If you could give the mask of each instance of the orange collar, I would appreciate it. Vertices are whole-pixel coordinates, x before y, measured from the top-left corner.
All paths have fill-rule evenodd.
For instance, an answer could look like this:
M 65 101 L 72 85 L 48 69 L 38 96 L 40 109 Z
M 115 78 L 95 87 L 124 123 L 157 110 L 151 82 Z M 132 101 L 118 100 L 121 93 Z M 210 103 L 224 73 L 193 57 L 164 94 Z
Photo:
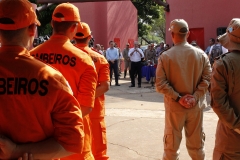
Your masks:
M 89 48 L 87 44 L 75 44 L 75 48 L 76 47 L 86 53 L 89 54 L 89 49 L 88 51 Z
M 82 48 L 83 47 L 88 47 L 88 45 L 86 44 L 74 44 L 77 46 Z
M 59 42 L 65 42 L 69 41 L 69 43 L 71 43 L 69 38 L 67 36 L 63 35 L 59 35 L 55 34 L 56 35 L 53 35 L 49 38 L 52 40 Z

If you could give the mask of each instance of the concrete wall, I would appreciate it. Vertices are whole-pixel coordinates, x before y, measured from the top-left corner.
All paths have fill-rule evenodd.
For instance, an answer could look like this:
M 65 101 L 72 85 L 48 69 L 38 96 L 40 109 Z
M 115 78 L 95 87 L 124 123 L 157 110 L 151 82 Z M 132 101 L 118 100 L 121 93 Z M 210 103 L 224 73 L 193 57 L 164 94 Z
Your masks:
M 184 19 L 188 22 L 189 26 L 189 28 L 204 28 L 204 35 L 205 43 L 204 47 L 205 49 L 208 45 L 209 39 L 212 38 L 216 38 L 217 36 L 216 29 L 219 27 L 227 27 L 231 19 L 234 18 L 240 17 L 240 9 L 239 11 L 240 1 L 238 0 L 216 0 L 218 1 L 212 0 L 167 0 L 167 4 L 168 2 L 170 6 L 170 12 L 166 12 L 166 43 L 172 44 L 170 34 L 168 31 L 169 25 L 172 20 L 178 18 Z
M 83 22 L 88 23 L 91 29 L 93 35 L 95 39 L 95 44 L 100 43 L 98 44 L 103 44 L 105 48 L 108 48 L 108 43 L 110 40 L 114 40 L 114 38 L 120 38 L 120 46 L 122 50 L 128 41 L 128 39 L 132 39 L 137 40 L 138 33 L 137 20 L 137 11 L 133 4 L 129 1 L 113 1 L 111 2 L 102 2 L 72 3 L 79 8 L 82 23 Z

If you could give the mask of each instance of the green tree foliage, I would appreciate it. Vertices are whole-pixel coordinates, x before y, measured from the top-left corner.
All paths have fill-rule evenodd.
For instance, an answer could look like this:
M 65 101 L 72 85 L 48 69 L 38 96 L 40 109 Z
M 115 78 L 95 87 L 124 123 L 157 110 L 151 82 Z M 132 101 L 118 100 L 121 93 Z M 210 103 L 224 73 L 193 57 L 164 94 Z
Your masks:
M 42 26 L 38 27 L 38 31 L 39 35 L 51 35 L 52 33 L 52 28 L 50 23 L 52 18 L 52 14 L 56 6 L 57 5 L 53 5 L 44 10 L 39 12 L 38 17 L 41 23 L 41 25 Z
M 132 0 L 132 2 L 138 11 L 138 36 L 141 37 L 149 37 L 146 39 L 153 40 L 159 42 L 160 40 L 165 39 L 165 13 L 164 8 L 155 3 L 154 1 L 150 0 Z
M 165 29 L 166 31 L 165 26 L 165 12 L 163 7 L 161 7 L 159 15 L 159 18 L 155 19 L 153 24 L 151 26 L 151 34 L 152 32 L 155 36 L 159 37 L 160 42 L 161 41 L 165 40 Z
M 38 27 L 38 35 L 40 36 L 51 35 L 52 33 L 52 28 L 50 23 L 52 18 L 52 14 L 56 6 L 57 5 L 53 5 L 49 6 L 47 9 L 41 10 L 43 11 L 37 12 L 37 14 L 38 18 L 41 24 L 42 25 Z M 36 5 L 37 1 L 38 0 L 28 0 L 32 3 L 35 3 Z M 38 7 L 42 6 L 43 5 L 38 5 Z
M 138 11 L 138 26 L 139 30 L 138 34 L 140 38 L 141 37 L 148 34 L 148 33 L 151 29 L 151 25 L 154 23 L 154 19 L 155 19 L 159 18 L 160 6 L 155 3 L 154 1 L 150 0 L 132 0 L 132 2 Z

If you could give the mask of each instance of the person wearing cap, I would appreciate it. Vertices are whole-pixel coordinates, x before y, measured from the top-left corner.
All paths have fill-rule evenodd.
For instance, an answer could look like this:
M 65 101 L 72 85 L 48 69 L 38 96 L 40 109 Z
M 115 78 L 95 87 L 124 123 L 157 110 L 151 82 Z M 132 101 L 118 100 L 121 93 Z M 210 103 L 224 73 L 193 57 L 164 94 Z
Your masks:
M 53 66 L 59 70 L 64 76 L 68 81 L 73 91 L 73 95 L 78 101 L 81 107 L 84 125 L 84 131 L 85 135 L 84 140 L 84 145 L 83 152 L 74 155 L 63 159 L 76 159 L 80 160 L 84 159 L 93 158 L 92 154 L 91 149 L 88 144 L 88 139 L 90 139 L 90 135 L 89 114 L 94 106 L 95 94 L 96 87 L 97 81 L 97 76 L 94 65 L 91 58 L 87 54 L 71 44 L 70 40 L 76 35 L 77 28 L 80 24 L 81 27 L 79 11 L 77 7 L 72 4 L 68 3 L 62 3 L 56 7 L 53 13 L 51 22 L 53 29 L 53 34 L 49 40 L 35 48 L 30 51 L 31 55 Z
M 89 25 L 86 23 L 82 22 L 82 27 L 78 25 L 78 29 L 76 34 L 74 37 L 76 42 L 75 46 L 85 51 L 92 59 L 96 67 L 96 69 L 98 77 L 98 81 L 96 91 L 94 107 L 93 111 L 90 114 L 91 125 L 93 141 L 92 142 L 92 150 L 95 160 L 101 160 L 105 159 L 105 160 L 109 158 L 107 155 L 107 146 L 106 131 L 106 127 L 104 118 L 105 114 L 105 98 L 104 94 L 109 90 L 109 83 L 110 79 L 109 74 L 109 65 L 107 61 L 104 56 L 101 55 L 90 48 L 89 49 L 88 44 L 91 38 L 91 33 Z
M 240 122 L 239 118 L 240 108 L 240 79 L 239 81 L 240 73 L 240 68 L 239 64 L 240 60 L 240 18 L 233 18 L 230 22 L 227 29 L 226 33 L 218 37 L 220 44 L 226 48 L 229 52 L 222 55 L 215 59 L 213 66 L 213 70 L 211 78 L 211 105 L 214 111 L 219 118 L 216 130 L 216 134 L 215 145 L 213 155 L 213 160 L 225 159 L 238 160 L 240 159 Z
M 117 48 L 114 47 L 115 43 L 115 42 L 111 40 L 109 43 L 109 47 L 110 46 L 106 51 L 106 58 L 109 64 L 110 76 L 110 84 L 111 86 L 112 76 L 112 71 L 114 71 L 115 82 L 115 86 L 120 86 L 119 82 L 118 84 L 119 77 L 118 74 L 119 76 L 118 68 L 119 52 Z
M 131 77 L 130 75 L 131 79 L 131 85 L 128 87 L 135 87 L 135 74 L 137 74 L 138 78 L 138 88 L 141 88 L 141 82 L 142 78 L 141 67 L 142 69 L 141 59 L 144 58 L 144 54 L 142 50 L 139 48 L 139 44 L 138 41 L 135 41 L 134 44 L 134 48 L 131 48 L 128 53 L 129 58 L 130 56 L 131 64 L 131 73 L 130 71 Z
M 79 104 L 72 94 L 71 90 L 62 74 L 58 71 L 31 56 L 28 50 L 32 45 L 37 28 L 40 24 L 31 3 L 27 0 L 0 0 L 0 33 L 2 44 L 0 51 L 0 71 L 1 75 L 0 82 L 0 148 L 0 159 L 16 159 L 20 157 L 25 153 L 31 153 L 35 159 L 55 159 L 71 155 L 75 153 L 81 152 L 83 145 L 83 128 L 82 115 Z
M 202 50 L 191 45 L 186 41 L 190 33 L 187 22 L 182 19 L 176 19 L 171 21 L 169 30 L 171 33 L 172 40 L 174 44 L 170 49 L 162 53 L 159 58 L 156 73 L 156 88 L 157 92 L 164 94 L 165 116 L 164 145 L 164 149 L 163 160 L 174 160 L 179 159 L 180 150 L 179 148 L 181 141 L 183 127 L 185 131 L 186 146 L 191 159 L 198 160 L 204 160 L 205 158 L 204 146 L 205 136 L 203 129 L 203 109 L 207 106 L 205 97 L 210 81 L 211 68 L 208 57 Z
M 123 51 L 122 53 L 124 60 L 124 78 L 126 78 L 127 70 L 128 68 L 129 72 L 129 76 L 130 76 L 131 64 L 131 63 L 129 55 L 128 57 L 129 48 L 130 44 L 128 43 L 127 42 L 126 47 Z

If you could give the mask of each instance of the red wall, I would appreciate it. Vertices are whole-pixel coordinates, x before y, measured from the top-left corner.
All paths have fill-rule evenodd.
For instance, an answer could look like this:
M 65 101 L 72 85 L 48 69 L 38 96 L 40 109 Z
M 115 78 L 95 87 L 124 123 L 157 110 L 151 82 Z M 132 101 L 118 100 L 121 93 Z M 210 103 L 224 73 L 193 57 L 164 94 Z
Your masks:
M 132 39 L 137 40 L 138 33 L 137 18 L 137 11 L 133 4 L 129 1 L 114 1 L 110 2 L 98 2 L 76 3 L 72 3 L 79 8 L 82 23 L 83 22 L 88 23 L 90 27 L 95 40 L 95 44 L 104 44 L 105 49 L 109 47 L 108 43 L 110 40 L 114 40 L 114 38 L 120 38 L 120 48 L 123 49 L 128 41 L 128 39 Z
M 186 20 L 188 22 L 189 28 L 204 28 L 204 36 L 203 34 L 205 44 L 204 49 L 208 46 L 210 37 L 211 38 L 216 38 L 217 36 L 217 31 L 216 31 L 218 27 L 227 27 L 231 19 L 234 18 L 240 17 L 240 9 L 239 11 L 240 1 L 238 0 L 216 0 L 218 1 L 212 0 L 167 0 L 167 2 L 170 6 L 170 12 L 166 12 L 166 43 L 172 45 L 170 34 L 168 30 L 170 22 L 174 19 L 178 18 Z

